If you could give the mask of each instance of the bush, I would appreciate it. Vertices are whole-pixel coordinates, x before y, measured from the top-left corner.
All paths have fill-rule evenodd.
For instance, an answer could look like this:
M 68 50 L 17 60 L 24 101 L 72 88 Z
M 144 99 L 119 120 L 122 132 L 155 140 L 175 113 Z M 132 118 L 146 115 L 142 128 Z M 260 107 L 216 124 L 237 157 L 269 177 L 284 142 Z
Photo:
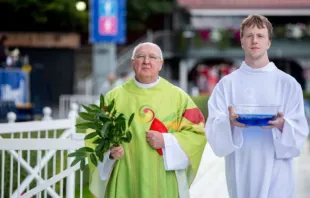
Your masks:
M 194 102 L 196 104 L 203 114 L 205 118 L 206 120 L 208 116 L 208 109 L 207 104 L 209 96 L 193 96 L 192 99 Z

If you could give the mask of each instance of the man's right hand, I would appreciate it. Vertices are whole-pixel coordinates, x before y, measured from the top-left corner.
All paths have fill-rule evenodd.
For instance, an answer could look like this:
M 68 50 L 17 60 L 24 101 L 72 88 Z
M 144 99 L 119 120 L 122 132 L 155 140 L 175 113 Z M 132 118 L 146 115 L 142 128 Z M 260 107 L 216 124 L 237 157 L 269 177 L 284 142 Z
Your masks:
M 228 109 L 229 113 L 229 117 L 231 125 L 231 126 L 235 126 L 245 128 L 246 126 L 246 125 L 241 123 L 236 120 L 238 117 L 238 116 L 235 112 L 232 106 L 229 106 Z
M 118 146 L 116 147 L 112 147 L 110 150 L 110 159 L 117 160 L 121 159 L 124 155 L 124 150 L 122 146 Z

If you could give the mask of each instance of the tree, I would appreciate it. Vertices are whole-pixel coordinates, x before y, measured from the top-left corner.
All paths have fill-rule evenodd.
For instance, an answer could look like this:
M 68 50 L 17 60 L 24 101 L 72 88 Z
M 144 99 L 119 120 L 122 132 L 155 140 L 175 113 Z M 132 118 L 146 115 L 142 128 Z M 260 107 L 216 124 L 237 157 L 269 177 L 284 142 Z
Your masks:
M 147 29 L 148 24 L 145 23 L 153 16 L 160 14 L 167 14 L 172 12 L 174 7 L 174 1 L 172 0 L 130 0 L 132 1 L 127 1 L 127 19 L 128 29 L 131 30 L 143 30 Z
M 87 32 L 89 27 L 88 24 L 88 11 L 77 11 L 75 5 L 78 0 L 0 0 L 0 9 L 1 23 L 0 30 L 21 31 L 64 31 Z M 144 30 L 148 28 L 146 22 L 153 16 L 161 14 L 171 13 L 174 5 L 173 0 L 127 0 L 127 26 L 128 30 Z M 87 0 L 87 4 L 91 0 Z
M 88 27 L 88 12 L 81 12 L 76 10 L 75 6 L 76 0 L 0 0 L 0 11 L 1 15 L 2 25 L 1 29 L 11 30 L 26 31 L 34 31 L 32 30 L 41 31 L 87 31 Z

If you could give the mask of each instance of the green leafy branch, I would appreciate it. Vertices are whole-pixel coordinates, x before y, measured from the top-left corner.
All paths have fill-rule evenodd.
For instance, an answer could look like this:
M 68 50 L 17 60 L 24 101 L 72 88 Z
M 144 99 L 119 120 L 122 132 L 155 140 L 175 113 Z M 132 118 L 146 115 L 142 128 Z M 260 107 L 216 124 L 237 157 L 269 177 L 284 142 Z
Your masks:
M 113 99 L 110 104 L 106 107 L 104 104 L 104 96 L 100 94 L 100 105 L 91 104 L 87 106 L 86 105 L 82 105 L 86 112 L 80 112 L 79 115 L 86 122 L 76 125 L 77 128 L 82 129 L 93 129 L 94 131 L 85 136 L 84 140 L 88 140 L 93 139 L 92 144 L 96 144 L 95 149 L 88 147 L 83 147 L 74 152 L 69 154 L 68 157 L 73 157 L 75 158 L 71 164 L 73 166 L 80 162 L 80 169 L 84 171 L 85 165 L 85 161 L 88 156 L 92 163 L 97 167 L 98 160 L 102 162 L 104 157 L 104 153 L 108 151 L 111 147 L 115 147 L 120 145 L 124 142 L 129 143 L 132 138 L 132 134 L 129 129 L 134 117 L 134 113 L 132 113 L 127 122 L 126 118 L 123 113 L 118 113 L 115 107 L 115 100 Z

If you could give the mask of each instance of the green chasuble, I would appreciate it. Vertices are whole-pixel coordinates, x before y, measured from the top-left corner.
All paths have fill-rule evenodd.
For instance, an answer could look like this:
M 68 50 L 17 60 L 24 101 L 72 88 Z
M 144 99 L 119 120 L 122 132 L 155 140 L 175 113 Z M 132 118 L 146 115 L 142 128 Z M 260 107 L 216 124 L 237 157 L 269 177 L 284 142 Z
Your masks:
M 131 126 L 132 138 L 131 143 L 122 143 L 125 153 L 123 158 L 115 162 L 112 173 L 107 181 L 101 181 L 97 168 L 91 166 L 90 173 L 91 173 L 90 188 L 91 192 L 97 197 L 116 198 L 179 198 L 177 178 L 175 171 L 165 171 L 163 156 L 159 155 L 157 151 L 149 146 L 146 140 L 146 131 L 150 130 L 151 123 L 155 118 L 163 123 L 166 127 L 176 138 L 181 147 L 188 157 L 190 164 L 186 171 L 188 180 L 188 184 L 191 184 L 198 170 L 199 165 L 206 142 L 204 130 L 204 117 L 200 111 L 188 95 L 179 88 L 173 85 L 161 77 L 159 83 L 155 86 L 151 88 L 141 88 L 136 85 L 133 78 L 124 84 L 112 90 L 106 95 L 105 100 L 109 102 L 115 98 L 116 109 L 120 112 L 124 113 L 127 118 L 134 112 L 135 116 Z

